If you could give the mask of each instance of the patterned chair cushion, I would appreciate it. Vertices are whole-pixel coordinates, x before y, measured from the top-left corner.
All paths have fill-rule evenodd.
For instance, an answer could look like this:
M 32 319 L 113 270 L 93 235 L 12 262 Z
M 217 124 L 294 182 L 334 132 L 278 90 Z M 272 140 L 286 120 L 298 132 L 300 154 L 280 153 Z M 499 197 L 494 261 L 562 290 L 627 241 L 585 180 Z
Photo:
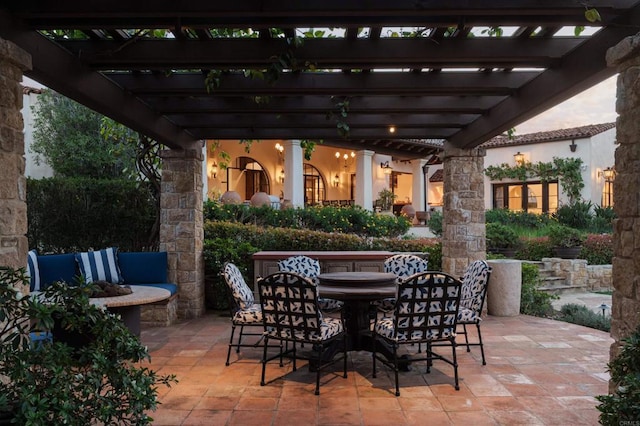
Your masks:
M 232 320 L 235 324 L 244 325 L 251 325 L 249 324 L 261 325 L 263 320 L 261 307 L 255 303 L 254 305 L 247 308 L 236 311 L 233 316 Z
M 253 293 L 246 283 L 242 274 L 235 264 L 227 263 L 224 268 L 223 275 L 228 286 L 231 291 L 233 299 L 235 300 L 241 310 L 246 310 L 252 307 L 255 301 Z
M 297 273 L 309 279 L 316 287 L 319 283 L 318 276 L 321 270 L 319 261 L 304 255 L 296 255 L 279 261 L 278 263 L 279 271 L 286 272 L 292 272 Z M 321 310 L 327 312 L 335 312 L 341 310 L 344 306 L 343 302 L 338 300 L 325 298 L 318 298 L 318 304 Z
M 481 310 L 487 287 L 490 272 L 490 268 L 486 262 L 482 260 L 479 260 L 472 262 L 466 270 L 462 280 L 463 283 L 461 297 L 460 306 L 478 312 Z
M 458 322 L 468 322 L 466 323 L 481 321 L 481 318 L 478 312 L 479 311 L 474 311 L 470 309 L 462 307 L 459 308 L 458 318 Z
M 341 320 L 336 318 L 325 317 L 320 324 L 320 332 L 315 331 L 311 332 L 307 338 L 300 332 L 295 333 L 295 337 L 294 340 L 309 340 L 315 342 L 320 342 L 331 338 L 343 332 L 344 328 Z M 268 336 L 292 339 L 290 329 L 284 329 L 280 336 L 278 336 L 277 329 L 268 326 L 267 331 Z
M 375 323 L 375 329 L 376 333 L 390 340 L 398 342 L 404 342 L 414 340 L 419 340 L 423 338 L 422 332 L 417 331 L 413 331 L 410 336 L 406 331 L 402 331 L 399 329 L 397 335 L 394 326 L 394 317 L 384 317 Z M 428 330 L 425 337 L 428 340 L 434 339 L 441 336 L 445 338 L 456 335 L 453 327 L 449 328 L 446 328 L 440 336 L 438 332 L 438 331 L 434 329 Z M 437 317 L 429 316 L 429 322 L 437 321 Z M 418 326 L 422 325 L 420 321 L 416 321 L 413 325 Z M 437 325 L 435 322 L 433 325 Z
M 412 254 L 399 254 L 387 258 L 384 262 L 384 272 L 396 274 L 398 284 L 404 279 L 412 275 L 428 271 L 428 261 Z M 386 298 L 371 303 L 379 310 L 383 312 L 391 312 L 395 309 L 396 299 L 394 298 Z

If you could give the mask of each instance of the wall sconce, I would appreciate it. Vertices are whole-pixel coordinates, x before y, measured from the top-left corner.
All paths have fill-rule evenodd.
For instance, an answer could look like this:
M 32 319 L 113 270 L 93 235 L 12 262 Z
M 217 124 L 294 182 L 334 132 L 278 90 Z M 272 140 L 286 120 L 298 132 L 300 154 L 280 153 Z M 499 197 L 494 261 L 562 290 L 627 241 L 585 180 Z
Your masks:
M 611 168 L 612 167 L 607 167 L 602 171 L 598 172 L 598 176 L 600 177 L 604 177 L 606 183 L 607 182 L 612 182 L 615 180 L 615 176 L 616 174 L 615 169 Z
M 284 146 L 279 143 L 276 143 L 275 148 L 278 152 L 279 160 L 282 161 L 284 157 L 283 150 L 284 152 Z
M 570 146 L 569 144 L 570 150 L 571 152 L 575 152 L 577 148 L 577 145 L 574 140 L 572 140 Z
M 389 161 L 385 161 L 387 162 L 381 162 L 380 165 L 381 169 L 383 169 L 383 173 L 386 175 L 390 175 L 394 169 L 390 166 Z
M 284 183 L 285 177 L 285 173 L 283 169 L 281 169 L 279 174 L 278 179 L 281 182 L 279 183 Z
M 217 177 L 218 170 L 218 166 L 216 162 L 214 161 L 211 167 L 211 174 L 214 179 Z
M 514 156 L 514 159 L 517 166 L 519 166 L 523 165 L 525 161 L 525 157 L 524 154 L 523 154 L 518 151 Z
M 338 174 L 336 174 L 333 179 L 332 182 L 334 187 L 339 187 L 340 183 L 340 178 Z

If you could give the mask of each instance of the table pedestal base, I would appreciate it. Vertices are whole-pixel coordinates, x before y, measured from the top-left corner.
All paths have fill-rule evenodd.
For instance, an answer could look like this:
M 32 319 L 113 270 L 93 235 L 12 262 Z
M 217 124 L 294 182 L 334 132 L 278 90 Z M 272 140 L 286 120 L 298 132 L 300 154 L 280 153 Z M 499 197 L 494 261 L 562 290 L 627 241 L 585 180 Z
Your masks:
M 121 316 L 122 320 L 125 325 L 131 332 L 133 334 L 138 337 L 140 336 L 140 314 L 141 310 L 140 305 L 131 305 L 133 306 L 110 307 L 107 308 L 108 311 Z

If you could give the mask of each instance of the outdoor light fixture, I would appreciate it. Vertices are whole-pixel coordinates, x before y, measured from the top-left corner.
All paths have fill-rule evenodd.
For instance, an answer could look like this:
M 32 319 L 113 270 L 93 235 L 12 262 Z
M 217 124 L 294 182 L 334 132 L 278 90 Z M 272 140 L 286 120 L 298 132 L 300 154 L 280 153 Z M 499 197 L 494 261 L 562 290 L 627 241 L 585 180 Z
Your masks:
M 599 176 L 604 177 L 605 181 L 607 182 L 611 182 L 615 179 L 615 175 L 616 173 L 614 169 L 610 167 L 606 167 L 603 171 L 599 172 Z
M 279 174 L 278 178 L 280 182 L 280 183 L 284 183 L 285 177 L 285 173 L 283 169 L 281 169 Z
M 570 150 L 571 152 L 575 152 L 577 148 L 577 145 L 574 140 L 572 140 L 570 146 L 569 144 Z
M 352 163 L 356 155 L 353 151 L 349 154 L 346 153 L 342 154 L 341 153 L 336 151 L 335 156 L 339 162 L 341 157 L 344 161 L 344 168 L 347 169 Z
M 216 162 L 214 161 L 211 167 L 211 174 L 214 179 L 217 177 L 218 170 L 218 166 Z
M 393 125 L 390 125 L 389 128 L 389 133 L 393 133 L 391 134 L 395 133 L 396 129 L 397 128 Z
M 334 187 L 339 187 L 340 183 L 340 178 L 338 174 L 336 174 L 333 179 L 333 183 L 332 181 Z
M 284 146 L 279 143 L 276 143 L 275 148 L 278 152 L 280 162 L 281 161 L 282 161 L 284 157 L 283 150 L 284 152 Z
M 525 157 L 524 154 L 523 154 L 518 151 L 514 156 L 514 159 L 517 166 L 519 166 L 523 165 L 525 161 Z
M 387 175 L 390 175 L 394 169 L 390 166 L 389 161 L 385 161 L 387 162 L 381 162 L 380 165 L 381 169 L 383 169 L 383 173 Z

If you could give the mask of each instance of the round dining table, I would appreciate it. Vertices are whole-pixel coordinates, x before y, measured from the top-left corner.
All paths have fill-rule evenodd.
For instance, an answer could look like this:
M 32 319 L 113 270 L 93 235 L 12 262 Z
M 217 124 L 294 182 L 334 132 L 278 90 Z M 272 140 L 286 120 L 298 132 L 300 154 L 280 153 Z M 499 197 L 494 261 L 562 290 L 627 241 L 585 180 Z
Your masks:
M 345 320 L 348 336 L 348 350 L 362 350 L 373 351 L 373 345 L 370 328 L 371 321 L 375 319 L 375 309 L 370 302 L 390 297 L 396 297 L 396 284 L 397 276 L 391 273 L 377 272 L 331 272 L 318 275 L 319 283 L 318 289 L 320 297 L 340 300 L 345 303 Z M 392 355 L 388 348 L 377 348 L 388 358 Z

